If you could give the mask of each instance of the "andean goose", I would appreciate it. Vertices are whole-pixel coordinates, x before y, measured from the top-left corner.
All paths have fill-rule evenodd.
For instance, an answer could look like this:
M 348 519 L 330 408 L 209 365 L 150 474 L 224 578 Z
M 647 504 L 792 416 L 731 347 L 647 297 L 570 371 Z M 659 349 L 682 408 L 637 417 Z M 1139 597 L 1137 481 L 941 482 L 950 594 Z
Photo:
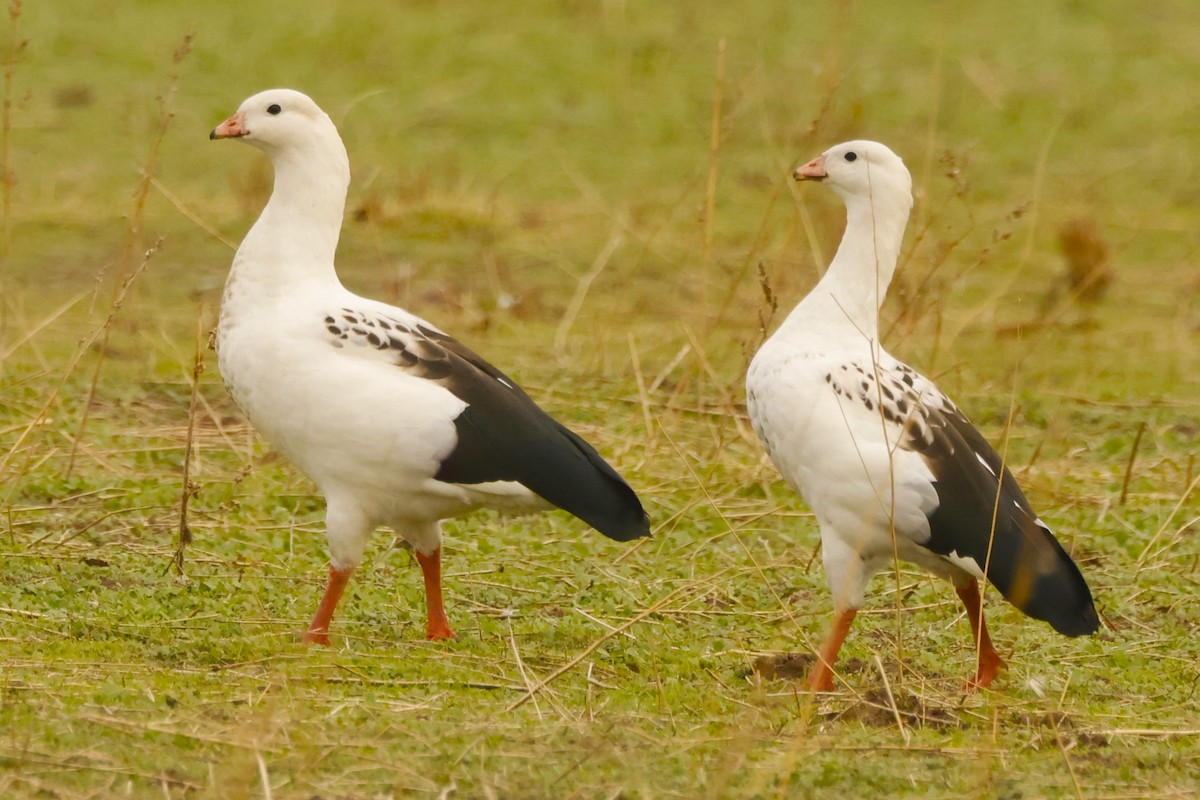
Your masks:
M 636 494 L 590 445 L 548 416 L 508 377 L 437 327 L 405 310 L 352 294 L 340 284 L 333 264 L 350 176 L 347 153 L 333 122 L 307 95 L 279 88 L 256 94 L 210 133 L 212 139 L 236 138 L 259 148 L 271 159 L 275 174 L 273 194 L 234 257 L 221 305 L 217 339 L 219 368 L 229 392 L 260 434 L 314 481 L 326 498 L 326 534 L 332 556 L 327 587 L 304 640 L 328 645 L 328 630 L 336 605 L 376 526 L 389 525 L 412 546 L 423 572 L 427 605 L 427 639 L 453 637 L 443 606 L 440 569 L 440 520 L 481 507 L 515 511 L 559 506 L 619 542 L 649 535 L 648 519 Z
M 894 272 L 912 202 L 910 174 L 900 158 L 882 144 L 854 140 L 832 148 L 795 171 L 796 180 L 824 181 L 844 199 L 848 221 L 840 246 L 825 275 L 755 355 L 747 374 L 747 397 L 752 424 L 781 475 L 807 499 L 820 526 L 823 562 L 833 598 L 834 623 L 807 681 L 813 691 L 833 690 L 832 668 L 872 576 L 897 556 L 951 580 L 967 610 L 979 659 L 972 687 L 987 687 L 1004 664 L 994 649 L 985 625 L 977 579 L 986 577 L 1014 606 L 1070 637 L 1093 633 L 1100 625 L 1089 589 L 1076 565 L 1033 511 L 1002 459 L 950 400 L 927 379 L 886 352 L 879 343 L 878 312 Z

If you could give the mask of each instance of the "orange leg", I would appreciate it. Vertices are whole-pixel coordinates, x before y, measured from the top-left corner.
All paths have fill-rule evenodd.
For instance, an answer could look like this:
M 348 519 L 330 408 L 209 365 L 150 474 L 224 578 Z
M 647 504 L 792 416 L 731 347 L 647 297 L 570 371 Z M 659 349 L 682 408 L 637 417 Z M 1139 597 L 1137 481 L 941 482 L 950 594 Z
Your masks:
M 342 571 L 336 569 L 331 566 L 327 586 L 313 619 L 307 631 L 304 635 L 302 641 L 306 643 L 313 643 L 329 646 L 328 630 L 336 607 L 353 572 L 353 568 Z
M 977 651 L 978 664 L 975 677 L 968 682 L 968 688 L 975 690 L 987 687 L 1005 665 L 1003 661 L 997 653 L 990 638 L 982 611 L 982 603 L 978 582 L 972 578 L 969 583 L 963 586 L 956 586 L 956 590 L 966 609 L 967 616 L 970 622 Z
M 427 611 L 427 639 L 433 641 L 456 637 L 451 629 L 444 609 L 441 582 L 441 552 L 439 547 L 428 556 L 416 551 L 417 559 L 422 569 L 425 584 Z
M 834 687 L 832 667 L 836 660 L 841 647 L 857 614 L 857 609 L 852 608 L 835 614 L 833 625 L 818 654 L 818 660 L 807 678 L 810 691 L 833 691 Z

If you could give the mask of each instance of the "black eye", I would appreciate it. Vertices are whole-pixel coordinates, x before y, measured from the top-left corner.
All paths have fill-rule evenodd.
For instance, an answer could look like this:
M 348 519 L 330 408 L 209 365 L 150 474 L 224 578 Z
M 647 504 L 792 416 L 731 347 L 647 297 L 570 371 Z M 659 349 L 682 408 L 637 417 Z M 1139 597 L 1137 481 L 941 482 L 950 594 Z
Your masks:
M 268 114 L 277 115 L 282 111 L 280 104 L 271 104 L 267 109 Z
M 857 153 L 851 151 L 846 153 L 844 157 L 846 161 L 850 162 L 854 162 L 858 157 Z

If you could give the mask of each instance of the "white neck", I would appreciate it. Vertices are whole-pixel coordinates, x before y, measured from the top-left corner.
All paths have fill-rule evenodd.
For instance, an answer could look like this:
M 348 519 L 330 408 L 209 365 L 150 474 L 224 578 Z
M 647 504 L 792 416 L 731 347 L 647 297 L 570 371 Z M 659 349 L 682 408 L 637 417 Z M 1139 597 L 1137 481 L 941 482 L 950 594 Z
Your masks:
M 275 173 L 273 192 L 266 206 L 238 249 L 227 283 L 227 292 L 236 280 L 240 289 L 270 295 L 280 294 L 301 283 L 312 281 L 337 284 L 334 259 L 342 223 L 349 178 L 348 157 L 336 133 L 332 138 L 315 139 L 282 151 L 266 151 L 272 160 Z
M 878 313 L 894 274 L 911 204 L 911 196 L 906 193 L 874 192 L 870 195 L 846 196 L 847 225 L 837 252 L 824 276 L 784 322 L 783 328 L 803 326 L 806 335 L 835 338 L 844 341 L 858 339 L 878 345 Z

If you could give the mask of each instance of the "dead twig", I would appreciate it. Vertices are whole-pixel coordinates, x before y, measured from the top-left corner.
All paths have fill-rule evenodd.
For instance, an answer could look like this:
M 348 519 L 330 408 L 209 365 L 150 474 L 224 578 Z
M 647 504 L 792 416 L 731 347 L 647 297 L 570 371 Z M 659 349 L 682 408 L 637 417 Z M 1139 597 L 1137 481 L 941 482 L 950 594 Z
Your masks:
M 1135 461 L 1141 441 L 1148 424 L 1144 420 L 1140 422 L 1138 429 L 1131 447 L 1129 458 L 1127 463 L 1118 504 L 1122 506 L 1125 504 L 1134 466 Z
M 171 562 L 179 575 L 183 576 L 184 550 L 193 540 L 192 532 L 188 522 L 188 507 L 191 498 L 199 493 L 199 486 L 191 481 L 191 471 L 195 424 L 199 394 L 200 378 L 204 370 L 204 356 L 207 339 L 205 335 L 204 310 L 202 306 L 197 318 L 196 344 L 192 371 L 190 376 L 191 392 L 183 460 L 181 482 L 182 486 L 180 506 L 177 546 Z

